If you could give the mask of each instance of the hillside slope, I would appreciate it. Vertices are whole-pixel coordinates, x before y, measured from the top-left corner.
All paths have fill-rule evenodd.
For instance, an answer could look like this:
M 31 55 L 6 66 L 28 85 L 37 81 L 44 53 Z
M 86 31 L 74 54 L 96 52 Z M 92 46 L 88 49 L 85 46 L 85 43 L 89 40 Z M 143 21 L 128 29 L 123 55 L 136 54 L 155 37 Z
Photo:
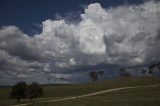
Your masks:
M 43 86 L 44 90 L 44 96 L 41 98 L 35 100 L 35 101 L 50 100 L 56 99 L 59 98 L 63 98 L 73 96 L 78 96 L 90 93 L 101 91 L 109 89 L 124 87 L 130 87 L 156 84 L 160 84 L 160 78 L 146 77 L 142 78 L 127 78 L 112 80 L 105 81 L 101 82 L 85 84 L 70 85 L 52 86 Z M 152 99 L 152 103 L 154 100 L 155 102 L 159 100 L 160 96 L 160 92 L 159 87 L 151 87 L 149 88 L 145 88 L 147 89 L 142 88 L 130 90 L 131 89 L 126 90 L 116 91 L 112 93 L 106 93 L 99 95 L 98 95 L 91 97 L 80 98 L 75 100 L 69 100 L 61 102 L 49 103 L 45 104 L 47 106 L 51 106 L 54 104 L 58 106 L 71 106 L 69 105 L 74 104 L 74 106 L 88 106 L 92 105 L 92 106 L 97 103 L 94 103 L 96 101 L 98 102 L 99 100 L 99 104 L 95 105 L 95 106 L 100 105 L 104 102 L 105 104 L 115 102 L 113 101 L 117 100 L 123 103 L 127 102 L 126 105 L 131 100 L 151 101 Z M 0 91 L 0 105 L 4 106 L 7 105 L 14 104 L 16 103 L 15 100 L 10 100 L 8 95 L 10 90 L 10 88 L 1 88 Z M 41 105 L 43 106 L 44 104 L 38 104 L 37 106 Z M 130 97 L 134 97 L 135 98 L 130 98 Z M 124 104 L 121 106 L 125 106 Z M 95 101 L 94 101 L 94 100 L 91 99 L 95 99 Z M 141 97 L 140 98 L 140 99 L 137 98 Z M 80 103 L 82 102 L 83 104 Z M 82 105 L 77 105 L 80 104 Z M 87 102 L 86 100 L 87 98 Z

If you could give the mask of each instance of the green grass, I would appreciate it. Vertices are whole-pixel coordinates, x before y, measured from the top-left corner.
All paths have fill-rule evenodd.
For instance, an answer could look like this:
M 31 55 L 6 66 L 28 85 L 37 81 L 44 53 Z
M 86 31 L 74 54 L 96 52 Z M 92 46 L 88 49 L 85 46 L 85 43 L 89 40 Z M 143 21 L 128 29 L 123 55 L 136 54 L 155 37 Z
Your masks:
M 152 104 L 155 102 L 155 103 L 156 104 L 151 106 L 160 106 L 160 103 L 157 101 L 160 101 L 160 93 L 158 89 L 160 89 L 160 88 L 152 87 L 154 88 L 143 88 L 126 90 L 111 92 L 113 93 L 108 93 L 101 95 L 91 97 L 81 98 L 74 100 L 69 100 L 61 102 L 46 103 L 45 106 L 52 106 L 54 103 L 54 106 L 92 106 L 103 106 L 105 105 L 112 106 L 111 104 L 114 103 L 113 106 L 132 106 L 136 106 L 136 103 L 142 104 L 138 106 L 143 106 L 146 102 L 146 106 L 151 103 Z M 160 84 L 160 78 L 146 77 L 142 78 L 127 78 L 121 79 L 111 80 L 95 83 L 83 84 L 71 85 L 51 86 L 43 86 L 44 92 L 44 96 L 41 98 L 36 99 L 35 101 L 41 101 L 45 98 L 46 100 L 50 99 L 54 99 L 67 97 L 72 96 L 77 96 L 90 93 L 104 90 L 109 89 L 121 87 L 138 86 L 154 84 Z M 8 88 L 0 88 L 0 106 L 6 106 L 11 104 L 15 104 L 17 102 L 14 100 L 10 100 L 9 97 L 9 91 L 12 89 Z M 44 104 L 36 104 L 33 106 L 44 106 Z M 28 100 L 22 100 L 25 102 Z
M 45 106 L 160 106 L 160 87 L 151 87 L 147 88 L 143 88 L 129 89 L 117 91 L 108 93 L 102 94 L 95 96 L 88 97 L 75 99 L 73 100 L 60 101 L 58 102 L 45 103 Z M 32 106 L 44 106 L 44 103 L 40 104 L 29 105 Z
M 114 88 L 120 87 L 133 86 L 139 86 L 144 85 L 155 84 L 159 83 L 160 85 L 160 78 L 147 77 L 145 78 L 126 78 L 122 79 L 110 80 L 102 82 L 96 83 L 83 84 L 75 85 L 70 85 L 54 86 L 48 86 L 44 87 L 44 97 L 56 97 L 73 96 L 80 95 L 88 93 L 90 93 L 103 90 Z
M 9 99 L 9 93 L 11 89 L 10 87 L 2 87 L 4 88 L 0 88 L 0 101 L 7 100 Z

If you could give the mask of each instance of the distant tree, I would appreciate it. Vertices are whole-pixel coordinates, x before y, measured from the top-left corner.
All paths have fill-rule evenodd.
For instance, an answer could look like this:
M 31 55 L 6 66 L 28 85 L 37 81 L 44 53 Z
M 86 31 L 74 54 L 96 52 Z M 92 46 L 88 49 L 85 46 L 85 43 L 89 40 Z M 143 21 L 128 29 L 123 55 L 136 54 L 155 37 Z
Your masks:
M 129 72 L 126 71 L 126 68 L 120 68 L 120 76 L 123 77 L 130 77 L 131 76 Z
M 34 82 L 28 86 L 28 90 L 27 94 L 30 101 L 30 103 L 32 99 L 35 98 L 43 96 L 43 89 L 42 88 L 38 83 Z
M 157 64 L 153 64 L 149 66 L 148 69 L 148 70 L 152 70 L 156 68 L 157 66 Z
M 153 64 L 155 65 L 155 69 L 156 67 L 160 72 L 160 60 L 157 64 Z
M 158 63 L 152 64 L 148 66 L 148 73 L 152 75 L 153 73 L 154 75 L 154 71 L 158 70 L 160 71 L 160 60 Z M 157 70 L 155 70 L 155 69 L 156 69 Z
M 11 90 L 10 97 L 16 99 L 17 99 L 18 104 L 22 98 L 26 98 L 27 96 L 27 84 L 24 82 L 17 82 L 19 83 L 15 84 L 16 85 L 12 87 L 12 92 Z
M 98 70 L 97 75 L 103 76 L 104 72 L 105 71 L 99 71 Z
M 144 76 L 146 74 L 147 70 L 145 69 L 141 69 L 141 72 Z
M 89 77 L 91 78 L 92 82 L 93 82 L 97 81 L 98 77 L 97 73 L 94 71 L 93 71 L 89 73 Z
M 148 72 L 151 76 L 152 75 L 154 74 L 153 70 L 149 70 Z
M 97 72 L 93 71 L 89 73 L 89 77 L 91 78 L 92 82 L 94 82 L 98 80 L 99 75 L 102 76 L 103 76 L 104 72 L 105 71 L 99 71 Z
M 158 64 L 153 64 L 149 66 L 148 67 L 148 73 L 151 75 L 155 74 L 154 73 L 154 69 L 157 68 L 158 68 Z
M 62 81 L 66 81 L 67 80 L 63 77 L 58 78 Z

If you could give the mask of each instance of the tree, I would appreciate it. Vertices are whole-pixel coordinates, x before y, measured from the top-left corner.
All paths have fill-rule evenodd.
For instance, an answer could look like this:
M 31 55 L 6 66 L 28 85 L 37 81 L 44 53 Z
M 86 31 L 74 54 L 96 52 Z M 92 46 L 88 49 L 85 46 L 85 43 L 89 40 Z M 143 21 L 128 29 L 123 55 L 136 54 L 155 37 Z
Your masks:
M 28 97 L 27 96 L 27 84 L 24 82 L 17 82 L 19 83 L 15 84 L 16 85 L 12 87 L 12 90 L 10 94 L 10 97 L 13 98 L 17 99 L 18 104 L 20 101 L 20 99 Z
M 102 75 L 103 77 L 104 71 L 99 71 L 97 72 L 93 71 L 89 73 L 89 76 L 93 82 L 97 81 L 100 74 L 101 77 Z
M 145 69 L 141 69 L 141 72 L 144 76 L 146 74 L 147 70 Z
M 158 69 L 160 72 L 160 60 L 158 63 L 149 65 L 148 68 L 148 73 L 151 75 L 153 75 L 156 70 Z
M 43 96 L 43 89 L 42 88 L 38 83 L 34 82 L 30 85 L 29 84 L 28 90 L 28 94 L 27 94 L 30 101 L 31 103 L 31 99 Z
M 131 76 L 129 72 L 127 72 L 125 68 L 120 68 L 120 76 L 125 77 L 130 77 Z
M 157 65 L 155 64 L 153 64 L 149 66 L 148 69 L 149 70 L 151 71 L 155 69 Z
M 59 81 L 65 81 L 67 80 L 63 77 L 58 78 L 61 80 Z
M 99 71 L 98 70 L 97 75 L 103 76 L 104 72 L 105 71 Z
M 151 64 L 153 65 L 148 66 L 148 73 L 151 75 L 155 74 L 154 73 L 154 69 L 157 68 L 157 64 Z
M 154 74 L 153 70 L 149 70 L 148 72 L 151 76 L 152 75 Z
M 93 71 L 89 73 L 89 76 L 93 82 L 97 81 L 98 77 L 97 73 L 94 71 Z

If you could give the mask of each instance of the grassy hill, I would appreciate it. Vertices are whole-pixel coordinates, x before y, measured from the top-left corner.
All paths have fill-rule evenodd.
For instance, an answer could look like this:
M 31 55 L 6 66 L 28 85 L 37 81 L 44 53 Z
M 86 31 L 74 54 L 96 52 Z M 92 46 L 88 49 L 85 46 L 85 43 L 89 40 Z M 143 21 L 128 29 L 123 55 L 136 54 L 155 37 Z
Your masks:
M 28 105 L 31 106 L 65 106 L 160 106 L 160 87 L 151 87 L 147 88 L 143 88 L 131 89 L 118 91 L 102 94 L 94 96 L 89 97 L 79 98 L 73 100 L 69 100 L 56 102 L 44 103 L 40 104 Z
M 160 106 L 160 87 L 150 87 L 148 88 L 143 88 L 129 89 L 111 92 L 89 97 L 79 98 L 73 100 L 69 100 L 58 102 L 54 102 L 42 104 L 35 104 L 30 106 L 34 106 L 61 106 L 107 106 L 105 105 L 112 106 Z M 44 92 L 44 96 L 41 98 L 35 99 L 35 101 L 48 100 L 73 96 L 77 96 L 90 93 L 109 89 L 122 87 L 137 86 L 147 85 L 154 84 L 160 84 L 160 78 L 146 77 L 142 78 L 127 78 L 112 80 L 105 81 L 101 82 L 85 84 L 69 85 L 46 86 L 43 86 Z M 16 103 L 15 100 L 10 100 L 8 95 L 11 88 L 7 87 L 8 88 L 0 88 L 0 106 L 5 106 Z M 26 101 L 28 100 L 23 100 Z

